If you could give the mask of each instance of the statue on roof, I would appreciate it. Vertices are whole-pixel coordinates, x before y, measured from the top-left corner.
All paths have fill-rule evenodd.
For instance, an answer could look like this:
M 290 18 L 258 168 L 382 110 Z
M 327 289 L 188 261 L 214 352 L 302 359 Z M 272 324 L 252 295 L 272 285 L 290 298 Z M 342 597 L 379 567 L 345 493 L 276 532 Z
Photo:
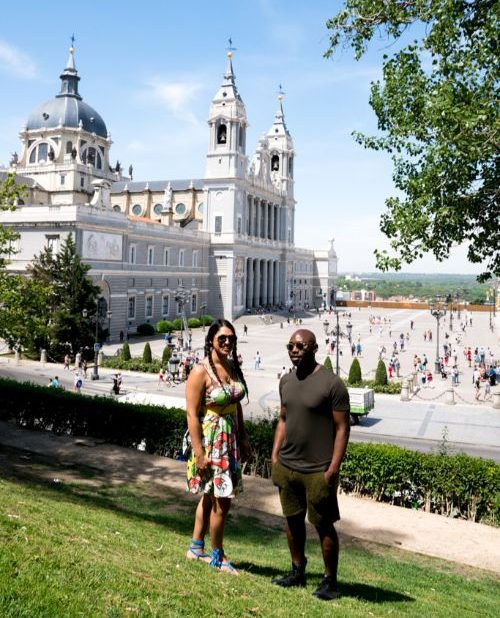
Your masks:
M 133 180 L 133 167 L 131 163 L 129 166 L 129 167 L 128 171 L 130 179 Z
M 11 154 L 10 166 L 14 166 L 18 164 L 18 156 L 17 152 L 15 152 Z

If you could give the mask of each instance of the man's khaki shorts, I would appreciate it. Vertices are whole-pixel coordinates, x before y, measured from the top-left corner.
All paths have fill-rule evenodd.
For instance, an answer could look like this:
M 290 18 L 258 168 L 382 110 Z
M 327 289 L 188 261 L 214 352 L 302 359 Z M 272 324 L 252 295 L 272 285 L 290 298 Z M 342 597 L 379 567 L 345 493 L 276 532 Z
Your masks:
M 290 469 L 278 461 L 272 468 L 272 482 L 278 487 L 283 513 L 287 518 L 298 514 L 307 511 L 310 523 L 317 526 L 338 521 L 340 517 L 337 498 L 338 475 L 330 485 L 325 481 L 324 472 L 303 473 Z

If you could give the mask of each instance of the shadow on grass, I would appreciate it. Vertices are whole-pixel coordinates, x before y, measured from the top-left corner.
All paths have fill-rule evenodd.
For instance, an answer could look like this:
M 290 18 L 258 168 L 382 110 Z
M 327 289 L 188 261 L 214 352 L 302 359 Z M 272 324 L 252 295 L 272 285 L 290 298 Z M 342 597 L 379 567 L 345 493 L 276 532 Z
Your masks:
M 410 596 L 390 590 L 362 583 L 351 583 L 339 582 L 339 590 L 342 596 L 355 598 L 374 603 L 397 602 L 415 602 L 414 598 Z

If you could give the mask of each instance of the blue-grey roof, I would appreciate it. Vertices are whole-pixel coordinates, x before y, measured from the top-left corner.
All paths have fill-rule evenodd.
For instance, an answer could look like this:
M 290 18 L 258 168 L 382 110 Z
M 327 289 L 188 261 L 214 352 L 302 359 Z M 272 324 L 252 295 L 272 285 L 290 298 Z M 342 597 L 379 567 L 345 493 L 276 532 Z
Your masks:
M 118 181 L 113 184 L 111 188 L 111 194 L 119 194 L 123 192 L 126 185 L 128 191 L 131 193 L 141 193 L 148 189 L 157 192 L 159 191 L 164 192 L 170 182 L 170 184 L 172 191 L 178 191 L 187 190 L 192 185 L 197 190 L 203 190 L 203 179 L 190 179 L 185 180 L 133 181 Z
M 27 129 L 30 130 L 46 128 L 54 128 L 60 125 L 67 127 L 79 128 L 80 119 L 84 130 L 90 132 L 94 132 L 98 135 L 106 138 L 108 134 L 106 126 L 101 116 L 90 106 L 80 99 L 73 96 L 59 96 L 46 102 L 32 112 L 29 117 L 27 124 Z
M 32 178 L 24 176 L 19 175 L 15 174 L 15 184 L 23 184 L 31 188 L 31 187 L 35 186 L 36 182 Z M 0 182 L 3 182 L 7 177 L 9 173 L 9 170 L 0 170 Z

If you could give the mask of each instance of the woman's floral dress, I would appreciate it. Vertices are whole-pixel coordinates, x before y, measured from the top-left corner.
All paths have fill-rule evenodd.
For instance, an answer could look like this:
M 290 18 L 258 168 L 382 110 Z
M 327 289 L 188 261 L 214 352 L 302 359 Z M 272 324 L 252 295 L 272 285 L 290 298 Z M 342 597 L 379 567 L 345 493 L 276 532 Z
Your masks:
M 246 393 L 244 384 L 238 381 L 221 386 L 215 377 L 209 365 L 203 363 L 212 383 L 210 390 L 206 392 L 204 403 L 200 412 L 200 421 L 202 428 L 202 442 L 209 465 L 208 469 L 202 474 L 198 471 L 194 454 L 191 450 L 187 465 L 187 479 L 186 490 L 194 494 L 199 493 L 208 493 L 220 498 L 231 498 L 243 490 L 240 456 L 237 441 L 237 403 L 242 400 Z

